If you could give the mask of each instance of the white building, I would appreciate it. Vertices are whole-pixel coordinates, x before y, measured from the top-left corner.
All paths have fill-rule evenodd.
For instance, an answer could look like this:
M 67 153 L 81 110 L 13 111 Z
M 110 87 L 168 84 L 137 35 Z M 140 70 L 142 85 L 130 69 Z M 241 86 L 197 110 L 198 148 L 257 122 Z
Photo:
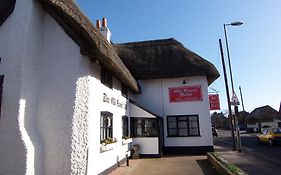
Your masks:
M 1 41 L 0 46 L 0 91 L 1 95 L 0 142 L 0 174 L 99 174 L 104 173 L 117 166 L 119 162 L 125 161 L 132 145 L 136 144 L 140 145 L 140 155 L 145 157 L 160 156 L 162 152 L 173 153 L 176 148 L 182 149 L 185 154 L 191 151 L 202 152 L 213 150 L 207 88 L 219 75 L 217 71 L 213 65 L 195 54 L 182 47 L 179 43 L 172 39 L 155 41 L 140 42 L 140 50 L 134 48 L 136 43 L 121 44 L 114 46 L 107 40 L 109 32 L 104 23 L 100 30 L 92 25 L 75 4 L 72 0 L 3 0 L 0 5 L 0 37 Z M 156 64 L 160 55 L 156 49 L 160 47 L 171 47 L 171 57 L 165 58 L 165 65 L 170 63 L 173 68 L 179 67 L 178 71 L 172 72 L 162 69 L 162 76 L 157 75 L 158 70 L 154 72 L 138 72 L 138 64 L 130 59 L 134 53 L 136 60 L 140 60 L 142 55 L 144 60 L 153 56 Z M 185 99 L 170 99 L 176 97 L 179 89 L 188 90 L 199 90 L 199 99 Z M 133 139 L 123 139 L 131 135 Z M 106 38 L 99 31 L 105 32 Z M 150 70 L 155 70 L 148 63 Z M 173 62 L 173 58 L 181 61 Z M 109 143 L 111 137 L 113 141 Z M 100 144 L 105 142 L 109 144 Z

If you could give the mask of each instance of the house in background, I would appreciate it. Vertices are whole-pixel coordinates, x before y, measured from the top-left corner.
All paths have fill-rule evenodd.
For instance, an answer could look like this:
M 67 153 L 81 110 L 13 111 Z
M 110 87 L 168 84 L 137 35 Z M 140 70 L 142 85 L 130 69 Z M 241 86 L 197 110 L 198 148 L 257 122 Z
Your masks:
M 162 153 L 202 153 L 213 150 L 213 146 L 209 113 L 208 86 L 220 75 L 213 65 L 196 54 L 183 47 L 180 43 L 173 39 L 137 42 L 113 45 L 110 41 L 110 32 L 104 19 L 102 26 L 95 27 L 92 23 L 80 10 L 72 0 L 3 0 L 0 5 L 0 39 L 5 42 L 0 42 L 0 88 L 1 92 L 0 145 L 0 174 L 102 174 L 117 166 L 119 162 L 125 161 L 130 154 L 131 145 L 139 145 L 140 155 L 144 157 L 160 157 Z M 131 135 L 133 139 L 124 139 Z
M 247 127 L 248 131 L 253 132 L 260 132 L 262 128 L 267 127 L 281 127 L 281 119 L 279 116 L 277 111 L 271 107 L 267 105 L 265 106 L 254 109 L 248 116 L 247 121 Z

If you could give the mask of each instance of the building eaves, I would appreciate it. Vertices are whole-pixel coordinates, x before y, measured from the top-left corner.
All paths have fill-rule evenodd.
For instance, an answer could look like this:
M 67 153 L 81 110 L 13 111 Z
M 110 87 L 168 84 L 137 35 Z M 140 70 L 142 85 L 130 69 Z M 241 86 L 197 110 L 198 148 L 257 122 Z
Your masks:
M 80 46 L 80 50 L 82 54 L 89 56 L 91 59 L 96 60 L 101 64 L 102 64 L 116 76 L 120 81 L 134 92 L 138 92 L 138 86 L 136 81 L 115 51 L 114 47 L 102 36 L 98 30 L 87 17 L 86 17 L 75 3 L 74 1 L 70 0 L 36 0 L 41 3 L 44 8 L 61 26 L 68 35 L 71 38 Z
M 187 76 L 207 76 L 208 84 L 210 84 L 217 79 L 220 75 L 218 71 L 213 64 L 201 57 L 195 53 L 187 49 L 179 42 L 172 38 L 168 39 L 156 40 L 148 41 L 134 42 L 128 43 L 116 44 L 115 47 L 118 54 L 126 66 L 135 78 L 141 80 L 150 79 L 171 78 L 175 78 Z

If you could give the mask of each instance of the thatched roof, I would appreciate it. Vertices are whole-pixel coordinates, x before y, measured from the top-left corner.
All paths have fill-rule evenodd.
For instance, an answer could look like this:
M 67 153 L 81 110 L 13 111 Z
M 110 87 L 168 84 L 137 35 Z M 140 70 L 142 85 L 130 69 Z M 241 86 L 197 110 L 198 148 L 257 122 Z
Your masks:
M 92 23 L 81 11 L 78 6 L 72 0 L 37 0 L 42 4 L 44 8 L 61 26 L 70 37 L 79 45 L 81 49 L 81 53 L 86 55 L 102 64 L 108 69 L 113 72 L 114 75 L 134 92 L 138 92 L 138 87 L 136 81 L 116 53 L 113 47 L 100 33 L 96 27 Z
M 260 121 L 266 121 L 276 119 L 281 119 L 281 118 L 279 118 L 278 113 L 276 110 L 271 107 L 267 105 L 265 106 L 264 106 L 254 109 L 249 115 L 249 119 L 256 119 Z
M 9 16 L 12 12 L 13 12 L 16 0 L 0 0 L 0 27 Z
M 116 45 L 116 49 L 118 54 L 122 60 L 136 79 L 148 79 L 171 78 L 175 78 L 187 76 L 207 76 L 208 82 L 210 84 L 220 76 L 218 71 L 213 64 L 209 62 L 193 52 L 187 49 L 179 42 L 174 39 L 165 39 L 159 40 L 137 42 L 118 44 Z

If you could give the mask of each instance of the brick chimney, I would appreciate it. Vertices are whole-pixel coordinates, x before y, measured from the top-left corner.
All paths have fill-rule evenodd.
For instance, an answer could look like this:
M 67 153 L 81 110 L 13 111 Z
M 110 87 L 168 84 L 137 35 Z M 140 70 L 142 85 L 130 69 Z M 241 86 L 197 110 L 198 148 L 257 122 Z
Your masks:
M 111 33 L 107 26 L 107 20 L 104 16 L 104 18 L 102 18 L 102 26 L 100 26 L 100 22 L 101 21 L 97 20 L 97 29 L 98 27 L 102 35 L 106 38 L 109 43 L 111 43 Z

